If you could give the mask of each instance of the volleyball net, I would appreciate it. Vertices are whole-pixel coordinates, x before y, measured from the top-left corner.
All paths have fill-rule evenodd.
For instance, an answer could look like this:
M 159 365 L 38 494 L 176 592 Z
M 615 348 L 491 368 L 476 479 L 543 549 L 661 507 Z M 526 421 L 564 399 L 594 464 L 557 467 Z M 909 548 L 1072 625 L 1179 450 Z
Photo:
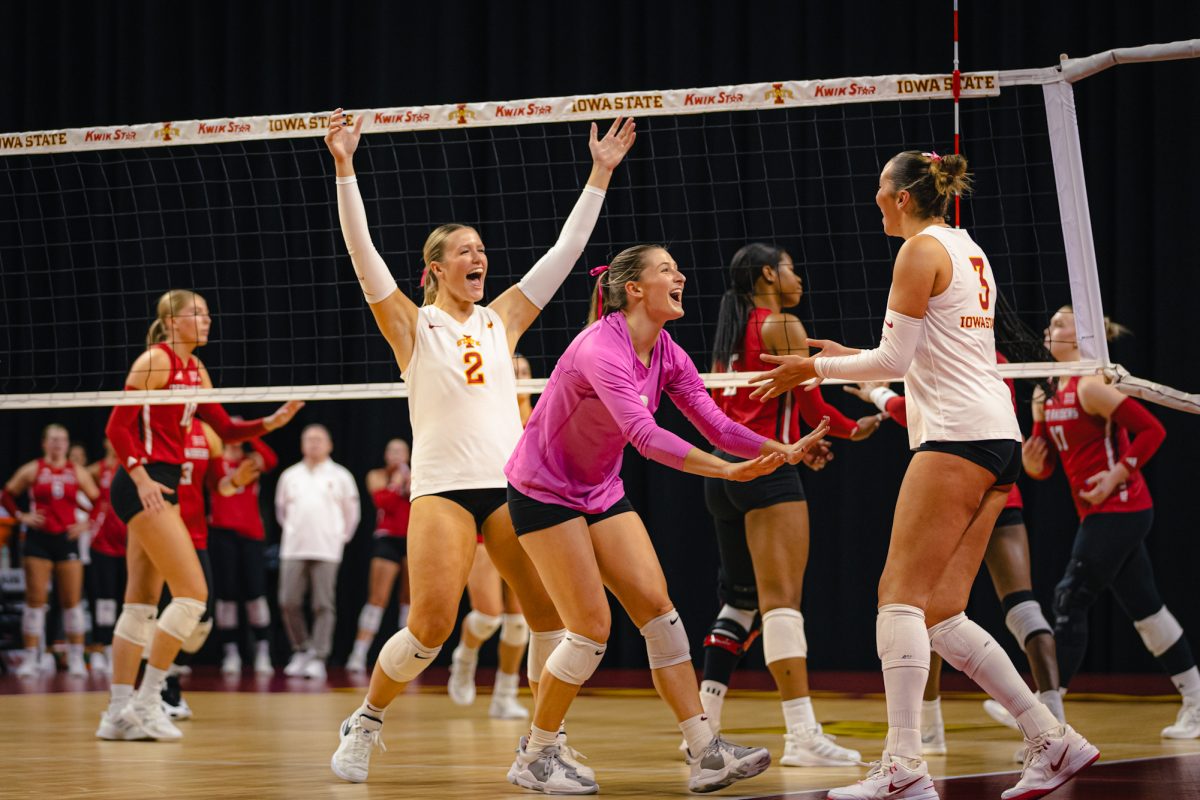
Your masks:
M 524 387 L 537 392 L 571 339 L 583 326 L 593 294 L 588 270 L 635 242 L 665 244 L 688 278 L 684 316 L 668 329 L 705 371 L 732 254 L 751 241 L 774 243 L 791 253 L 806 290 L 797 312 L 812 336 L 864 347 L 877 342 L 898 241 L 885 236 L 874 200 L 882 165 L 900 150 L 952 150 L 952 80 L 949 74 L 880 76 L 353 111 L 366 118 L 356 166 L 374 240 L 402 290 L 418 299 L 422 243 L 431 229 L 449 220 L 475 225 L 489 250 L 488 300 L 517 280 L 555 240 L 589 173 L 589 122 L 628 114 L 638 118 L 638 141 L 612 181 L 599 222 L 579 266 L 520 343 L 538 378 Z M 353 273 L 338 224 L 332 162 L 323 144 L 328 112 L 0 134 L 0 258 L 5 282 L 0 304 L 0 409 L 179 401 L 179 394 L 122 392 L 126 371 L 143 348 L 157 298 L 169 288 L 193 289 L 205 297 L 214 316 L 210 342 L 201 352 L 219 389 L 196 395 L 225 402 L 405 396 L 391 350 L 376 329 Z M 1010 378 L 1089 373 L 1109 367 L 1071 82 L 1119 61 L 1198 57 L 1195 42 L 1104 53 L 1045 69 L 963 74 L 960 128 L 976 191 L 962 201 L 962 223 L 988 254 L 996 277 L 997 345 L 1014 362 L 1002 368 Z M 1075 364 L 1052 364 L 1036 342 L 1051 313 L 1072 302 L 1084 360 Z M 711 387 L 744 382 L 743 375 L 705 375 Z

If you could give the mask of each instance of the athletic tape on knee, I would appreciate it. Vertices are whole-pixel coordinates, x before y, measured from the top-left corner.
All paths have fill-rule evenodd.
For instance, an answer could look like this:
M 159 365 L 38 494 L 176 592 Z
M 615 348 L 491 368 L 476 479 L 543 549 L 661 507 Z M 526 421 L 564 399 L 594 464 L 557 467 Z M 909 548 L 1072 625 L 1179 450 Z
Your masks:
M 216 620 L 218 629 L 223 630 L 236 630 L 238 626 L 238 620 L 237 603 L 234 601 L 222 600 L 218 600 L 216 604 Z
M 1161 656 L 1183 635 L 1184 631 L 1176 619 L 1165 605 L 1158 612 L 1146 618 L 1134 622 L 1134 626 L 1141 637 L 1147 650 L 1155 657 Z
M 111 627 L 115 625 L 117 617 L 117 603 L 115 599 L 108 598 L 96 600 L 95 609 L 95 624 L 99 627 Z
M 641 628 L 640 632 L 645 639 L 650 668 L 659 669 L 691 661 L 690 645 L 678 612 L 673 608 L 671 611 L 653 619 Z
M 500 616 L 492 616 L 473 610 L 464 617 L 463 628 L 477 638 L 484 641 L 490 639 L 500 627 L 502 621 Z
M 195 629 L 206 612 L 206 603 L 193 598 L 177 597 L 172 599 L 159 618 L 157 625 L 158 629 L 184 643 Z
M 767 664 L 787 659 L 798 658 L 807 658 L 807 643 L 804 628 L 803 616 L 799 610 L 790 608 L 777 608 L 766 612 L 763 616 L 762 631 L 764 656 Z
M 270 612 L 268 603 L 265 597 L 261 596 L 249 601 L 245 604 L 247 616 L 247 620 L 250 626 L 256 628 L 264 628 L 270 626 Z
M 366 604 L 362 609 L 359 616 L 357 626 L 360 631 L 364 631 L 374 634 L 379 630 L 384 612 L 384 608 L 376 605 Z
M 563 682 L 574 685 L 581 686 L 588 680 L 598 667 L 606 650 L 606 644 L 595 642 L 578 634 L 567 631 L 560 642 L 546 660 L 545 667 L 550 673 Z
M 1052 630 L 1050 624 L 1043 614 L 1040 604 L 1035 600 L 1027 600 L 1018 603 L 1008 610 L 1005 619 L 1006 626 L 1018 643 L 1023 647 L 1027 644 L 1030 639 L 1039 634 L 1050 634 Z
M 1003 652 L 994 638 L 977 624 L 973 622 L 962 612 L 935 625 L 928 630 L 930 644 L 946 661 L 973 680 L 980 665 L 995 651 Z
M 86 631 L 86 619 L 82 604 L 70 608 L 62 609 L 62 620 L 64 633 L 68 635 L 83 635 Z
M 529 639 L 529 627 L 522 614 L 511 614 L 507 613 L 502 615 L 502 621 L 500 629 L 500 642 L 513 647 L 524 647 Z
M 213 619 L 201 620 L 195 627 L 192 632 L 182 643 L 181 650 L 184 652 L 193 654 L 198 652 L 202 648 L 210 633 L 213 627 Z
M 551 631 L 532 631 L 529 644 L 527 658 L 527 676 L 530 681 L 535 683 L 540 681 L 547 659 L 564 637 L 566 633 L 565 628 Z
M 127 602 L 123 606 L 114 628 L 114 635 L 119 636 L 124 639 L 143 648 L 149 646 L 155 632 L 157 613 L 157 607 L 153 605 L 132 603 Z
M 888 604 L 880 607 L 876 622 L 877 650 L 883 669 L 908 667 L 929 669 L 929 635 L 925 627 L 924 612 L 919 608 L 902 604 Z
M 381 650 L 377 663 L 386 675 L 394 681 L 402 683 L 410 682 L 429 666 L 440 651 L 442 647 L 428 648 L 420 643 L 408 628 L 403 628 L 388 639 Z
M 27 636 L 35 636 L 40 637 L 44 635 L 47 610 L 46 606 L 33 607 L 26 605 L 23 610 L 22 615 L 22 633 Z

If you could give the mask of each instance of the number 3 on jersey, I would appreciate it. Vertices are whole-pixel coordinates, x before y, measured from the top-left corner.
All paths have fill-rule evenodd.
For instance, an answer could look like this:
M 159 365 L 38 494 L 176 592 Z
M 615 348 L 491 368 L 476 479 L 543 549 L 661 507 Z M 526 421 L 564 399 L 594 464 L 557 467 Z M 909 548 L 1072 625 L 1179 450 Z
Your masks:
M 477 351 L 469 350 L 463 354 L 463 362 L 466 366 L 465 372 L 466 382 L 469 385 L 482 385 L 486 383 L 484 373 L 482 372 L 483 360 L 482 354 Z
M 969 257 L 974 270 L 978 272 L 981 286 L 983 287 L 983 291 L 979 295 L 979 300 L 982 310 L 988 310 L 990 305 L 990 286 L 985 276 L 986 265 L 984 259 L 980 257 Z

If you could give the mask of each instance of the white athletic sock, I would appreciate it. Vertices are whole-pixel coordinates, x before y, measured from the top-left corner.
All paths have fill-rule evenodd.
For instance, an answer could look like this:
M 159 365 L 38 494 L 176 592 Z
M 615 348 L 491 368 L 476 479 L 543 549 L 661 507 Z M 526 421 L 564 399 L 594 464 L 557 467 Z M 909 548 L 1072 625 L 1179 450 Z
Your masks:
M 257 642 L 256 649 L 256 654 L 261 654 L 269 657 L 270 653 L 270 645 L 269 641 L 264 639 Z
M 1038 698 L 1050 711 L 1059 722 L 1064 724 L 1066 723 L 1065 712 L 1062 695 L 1056 688 L 1038 693 Z
M 810 696 L 805 696 L 781 702 L 786 727 L 788 731 L 796 730 L 809 731 L 815 729 L 817 725 Z
M 884 749 L 894 757 L 921 762 L 921 706 L 929 669 L 930 642 L 922 609 L 904 604 L 889 604 L 881 607 L 877 619 L 877 645 L 882 663 L 889 729 Z
M 728 689 L 727 685 L 711 680 L 704 680 L 700 685 L 700 700 L 704 713 L 708 718 L 709 725 L 714 734 L 719 733 L 724 700 Z
M 103 652 L 109 665 L 110 670 L 111 669 L 112 659 L 112 645 L 107 645 L 103 647 Z
M 497 671 L 494 686 L 494 693 L 498 695 L 505 695 L 514 696 L 517 694 L 519 685 L 519 675 L 514 673 L 513 674 Z
M 410 604 L 401 603 L 399 606 L 399 619 L 398 630 L 406 627 L 411 606 Z
M 706 717 L 702 714 L 692 717 L 679 723 L 679 727 L 687 743 L 688 749 L 692 757 L 698 756 L 712 742 L 715 737 Z
M 68 643 L 68 656 L 82 661 L 84 652 L 84 644 L 80 643 Z
M 940 696 L 931 701 L 922 701 L 922 716 L 921 718 L 922 728 L 927 730 L 942 722 L 943 726 Z
M 1192 668 L 1184 672 L 1172 676 L 1172 681 L 1184 699 L 1185 704 L 1191 705 L 1200 704 L 1200 670 L 1194 665 Z
M 365 659 L 368 653 L 371 644 L 371 640 L 365 639 L 356 639 L 353 644 L 352 651 L 352 657 L 356 658 Z
M 224 654 L 226 658 L 240 657 L 239 648 L 237 642 L 226 642 L 224 645 Z
M 526 753 L 530 755 L 542 752 L 546 748 L 556 743 L 558 735 L 558 731 L 547 731 L 531 725 L 530 734 L 526 746 Z
M 359 715 L 364 715 L 379 720 L 382 724 L 387 709 L 374 706 L 364 699 L 363 703 L 355 713 Z
M 134 689 L 133 685 L 113 683 L 110 687 L 110 697 L 109 712 L 114 714 L 124 707 L 128 703 L 132 697 Z
M 477 661 L 479 649 L 468 647 L 465 643 L 460 641 L 453 652 L 453 658 L 460 661 L 471 662 Z
M 168 674 L 168 670 L 156 668 L 147 663 L 144 672 L 142 683 L 137 691 L 136 700 L 139 704 L 147 705 L 153 702 L 160 702 L 161 690 Z

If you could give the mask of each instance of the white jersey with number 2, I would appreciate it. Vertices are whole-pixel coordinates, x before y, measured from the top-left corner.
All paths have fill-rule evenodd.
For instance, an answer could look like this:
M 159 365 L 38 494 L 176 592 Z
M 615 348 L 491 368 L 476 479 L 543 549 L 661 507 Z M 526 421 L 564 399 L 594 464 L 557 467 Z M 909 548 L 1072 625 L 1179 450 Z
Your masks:
M 997 286 L 987 257 L 965 230 L 933 225 L 919 233 L 935 239 L 949 252 L 953 274 L 949 285 L 941 294 L 930 298 L 924 318 L 921 338 L 905 378 L 910 442 L 912 449 L 927 441 L 970 441 L 1004 439 L 1022 440 L 1010 393 L 997 368 L 994 328 Z
M 411 425 L 413 433 L 411 497 L 467 489 L 506 488 L 507 482 L 503 469 L 522 433 L 513 366 L 502 319 L 494 310 L 476 304 L 469 319 L 461 323 L 434 305 L 420 307 L 411 360 L 401 377 L 408 384 Z

